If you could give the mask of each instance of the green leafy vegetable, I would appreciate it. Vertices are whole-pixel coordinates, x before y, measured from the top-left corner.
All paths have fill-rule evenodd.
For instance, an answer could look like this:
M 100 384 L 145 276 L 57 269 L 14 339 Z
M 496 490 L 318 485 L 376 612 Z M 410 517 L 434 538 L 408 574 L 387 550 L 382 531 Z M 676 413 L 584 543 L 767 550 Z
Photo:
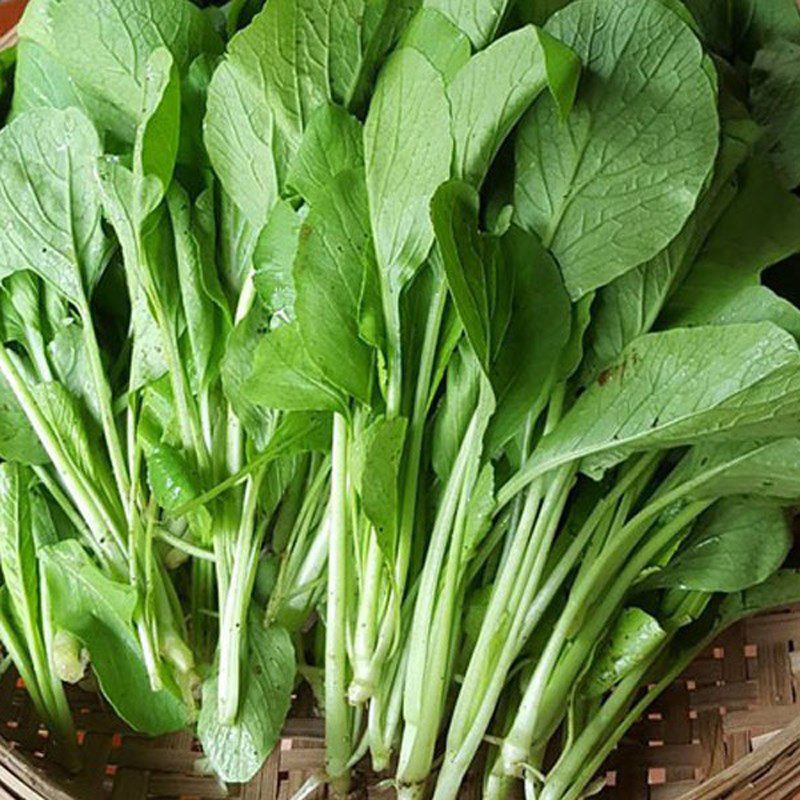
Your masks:
M 77 770 L 76 736 L 62 683 L 89 678 L 131 729 L 152 736 L 196 725 L 206 767 L 225 782 L 250 782 L 276 746 L 293 698 L 310 688 L 326 727 L 325 784 L 332 797 L 349 795 L 351 770 L 390 774 L 400 800 L 455 800 L 477 769 L 486 800 L 505 800 L 520 788 L 541 800 L 580 800 L 596 782 L 607 756 L 649 704 L 722 629 L 746 614 L 800 598 L 786 510 L 800 499 L 800 314 L 794 277 L 800 250 L 796 118 L 800 14 L 793 0 L 541 0 L 268 0 L 29 0 L 16 50 L 0 64 L 0 640 L 50 731 Z
M 198 732 L 211 767 L 227 782 L 246 782 L 255 775 L 278 740 L 284 718 L 288 710 L 295 666 L 294 651 L 289 637 L 285 630 L 276 627 L 264 628 L 258 618 L 251 618 L 248 627 L 248 653 L 244 695 L 238 719 L 231 725 L 220 725 L 215 716 L 216 700 L 219 689 L 216 677 L 208 679 L 203 687 L 203 706 L 198 722 Z
M 589 68 L 584 74 L 563 136 L 551 136 L 560 126 L 556 104 L 546 99 L 534 105 L 525 118 L 517 142 L 517 173 L 515 196 L 518 218 L 522 225 L 536 232 L 557 257 L 571 295 L 577 298 L 633 268 L 662 250 L 678 233 L 695 206 L 716 155 L 718 131 L 714 87 L 705 68 L 702 49 L 687 24 L 658 0 L 616 3 L 605 0 L 578 0 L 553 16 L 545 27 L 548 33 L 574 48 Z M 653 44 L 648 59 L 635 45 L 640 31 L 647 31 Z M 676 130 L 674 120 L 691 117 L 694 124 Z

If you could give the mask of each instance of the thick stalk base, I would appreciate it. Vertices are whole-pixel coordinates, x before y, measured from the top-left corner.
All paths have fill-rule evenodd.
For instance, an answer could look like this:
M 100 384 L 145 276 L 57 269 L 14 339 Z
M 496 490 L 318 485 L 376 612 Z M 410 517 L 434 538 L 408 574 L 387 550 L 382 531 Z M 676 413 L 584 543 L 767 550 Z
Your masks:
M 397 787 L 397 800 L 423 800 L 425 789 L 425 782 L 409 784 L 402 784 Z
M 350 786 L 350 776 L 349 772 L 342 775 L 329 778 L 329 788 L 331 797 L 337 800 L 345 800 L 348 798 Z
M 359 706 L 363 705 L 374 696 L 375 690 L 375 682 L 374 677 L 369 670 L 363 676 L 357 672 L 350 684 L 348 690 L 348 699 L 350 704 L 354 706 Z
M 464 764 L 459 760 L 445 757 L 436 780 L 435 791 L 434 789 L 433 800 L 457 800 L 463 780 L 468 768 L 468 764 Z
M 500 758 L 504 774 L 509 777 L 521 777 L 524 766 L 528 758 L 529 754 L 528 750 L 520 747 L 506 740 L 502 747 Z

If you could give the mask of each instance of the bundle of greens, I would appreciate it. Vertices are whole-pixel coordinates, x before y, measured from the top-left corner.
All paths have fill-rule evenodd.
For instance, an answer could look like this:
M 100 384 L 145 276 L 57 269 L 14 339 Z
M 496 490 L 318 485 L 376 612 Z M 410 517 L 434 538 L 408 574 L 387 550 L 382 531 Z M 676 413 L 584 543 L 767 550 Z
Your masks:
M 392 770 L 400 798 L 455 798 L 482 747 L 487 751 L 484 796 L 505 799 L 517 779 L 539 800 L 575 800 L 588 792 L 608 753 L 651 701 L 720 630 L 745 614 L 800 599 L 800 576 L 784 567 L 792 542 L 786 507 L 800 499 L 800 310 L 760 281 L 766 268 L 782 287 L 800 239 L 798 111 L 800 16 L 792 0 L 686 0 L 274 0 L 192 5 L 188 0 L 32 0 L 20 28 L 10 121 L 0 132 L 0 532 L 0 638 L 72 767 L 80 764 L 63 684 L 91 673 L 117 713 L 137 730 L 156 735 L 195 723 L 210 766 L 226 781 L 248 781 L 275 745 L 294 690 L 305 681 L 326 719 L 327 779 L 335 795 L 347 794 L 351 768 L 367 756 L 376 770 Z
M 12 119 L 0 134 L 0 262 L 3 347 L 0 353 L 2 496 L 2 638 L 43 716 L 52 721 L 73 766 L 75 742 L 60 680 L 79 681 L 90 661 L 93 676 L 117 713 L 134 728 L 155 735 L 195 723 L 212 767 L 229 780 L 246 780 L 257 770 L 277 740 L 294 685 L 295 651 L 292 639 L 321 593 L 325 560 L 323 520 L 328 493 L 330 420 L 321 414 L 285 414 L 255 407 L 243 395 L 244 374 L 265 317 L 255 305 L 251 256 L 258 232 L 214 179 L 201 141 L 204 100 L 212 69 L 224 46 L 214 18 L 188 4 L 162 0 L 143 12 L 139 3 L 36 2 L 29 5 L 20 30 Z M 232 487 L 222 496 L 201 494 L 228 480 Z

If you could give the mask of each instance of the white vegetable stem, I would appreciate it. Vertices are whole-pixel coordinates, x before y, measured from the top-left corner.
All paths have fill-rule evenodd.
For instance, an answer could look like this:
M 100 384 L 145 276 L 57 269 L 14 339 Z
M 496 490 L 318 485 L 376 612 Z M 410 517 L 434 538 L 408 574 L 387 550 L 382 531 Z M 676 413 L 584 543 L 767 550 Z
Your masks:
M 348 542 L 347 510 L 348 439 L 347 420 L 339 413 L 334 415 L 333 428 L 328 573 L 325 655 L 325 725 L 327 756 L 327 770 L 335 796 L 345 795 L 349 785 L 348 763 L 352 747 L 349 705 L 347 701 L 347 661 L 346 638 L 347 616 L 347 564 Z

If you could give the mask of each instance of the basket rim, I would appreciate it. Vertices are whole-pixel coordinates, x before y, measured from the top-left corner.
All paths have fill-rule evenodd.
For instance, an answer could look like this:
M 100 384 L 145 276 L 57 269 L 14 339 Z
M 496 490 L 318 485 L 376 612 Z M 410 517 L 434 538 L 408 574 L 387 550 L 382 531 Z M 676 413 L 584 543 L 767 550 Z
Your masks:
M 27 757 L 11 745 L 11 743 L 0 733 L 0 788 L 5 787 L 11 789 L 24 800 L 74 800 L 76 799 L 40 770 L 37 770 Z
M 0 51 L 9 49 L 15 45 L 18 39 L 16 26 L 0 36 Z
M 697 787 L 683 794 L 678 800 L 708 800 L 728 796 L 728 792 L 733 792 L 745 777 L 757 774 L 783 756 L 796 749 L 800 743 L 800 716 L 784 729 L 780 731 L 756 750 L 744 756 L 729 767 L 704 781 Z

